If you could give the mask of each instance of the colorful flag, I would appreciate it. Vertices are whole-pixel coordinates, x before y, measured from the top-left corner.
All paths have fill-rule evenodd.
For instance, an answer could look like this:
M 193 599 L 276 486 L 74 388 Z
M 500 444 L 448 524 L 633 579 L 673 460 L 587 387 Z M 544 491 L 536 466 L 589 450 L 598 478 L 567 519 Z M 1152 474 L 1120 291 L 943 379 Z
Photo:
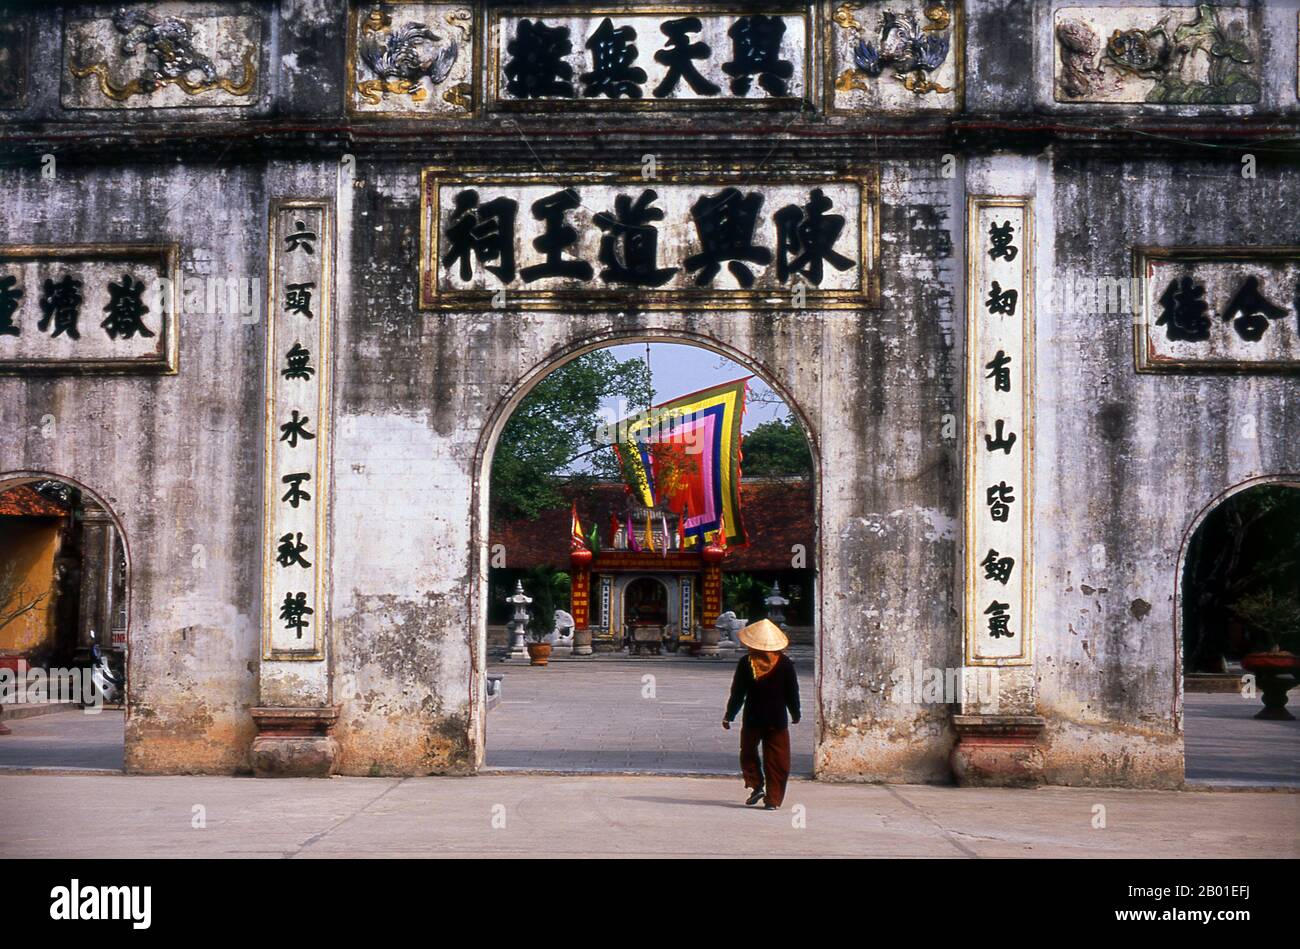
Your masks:
M 661 512 L 660 517 L 660 522 L 662 531 L 663 545 L 663 554 L 666 555 L 671 545 L 671 536 L 668 528 L 668 524 L 666 519 L 666 515 Z
M 647 550 L 651 552 L 655 551 L 655 546 L 650 514 L 647 513 L 645 519 L 645 545 Z
M 571 542 L 571 551 L 576 550 L 589 549 L 585 535 L 583 533 L 579 518 L 577 513 L 575 500 L 572 507 Z
M 689 516 L 690 507 L 688 498 L 682 510 L 677 522 L 677 528 L 678 548 L 685 549 L 687 545 L 687 538 L 685 532 L 685 526 Z
M 638 543 L 630 514 L 629 512 L 626 516 L 626 527 L 627 549 L 638 552 L 642 549 Z
M 667 506 L 675 510 L 690 504 L 684 532 L 695 543 L 716 531 L 724 532 L 727 543 L 742 547 L 747 541 L 740 505 L 741 427 L 748 376 L 665 402 L 618 423 L 620 442 L 615 448 L 631 494 L 646 507 Z
M 616 550 L 616 541 L 620 526 L 617 516 L 610 510 L 609 537 L 609 547 Z

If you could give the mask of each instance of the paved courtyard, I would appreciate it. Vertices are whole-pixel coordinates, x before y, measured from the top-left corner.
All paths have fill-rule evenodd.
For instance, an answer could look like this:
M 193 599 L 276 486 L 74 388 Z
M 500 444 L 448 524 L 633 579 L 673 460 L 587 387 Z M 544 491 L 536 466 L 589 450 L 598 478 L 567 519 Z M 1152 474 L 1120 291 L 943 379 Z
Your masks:
M 488 714 L 487 765 L 489 769 L 573 772 L 658 772 L 723 775 L 737 774 L 738 727 L 726 732 L 719 726 L 735 662 L 673 659 L 560 661 L 547 667 L 494 663 L 489 671 L 503 675 L 503 698 Z M 1261 704 L 1232 694 L 1188 693 L 1185 697 L 1186 774 L 1189 785 L 1300 788 L 1300 721 L 1272 722 L 1253 719 Z M 76 709 L 6 721 L 13 734 L 0 737 L 0 770 L 120 770 L 123 765 L 123 712 L 109 709 L 90 716 Z M 795 775 L 811 775 L 814 714 L 811 654 L 795 655 L 806 718 L 792 729 L 792 770 Z
M 476 778 L 358 778 L 258 780 L 253 778 L 0 775 L 0 857 L 236 857 L 303 858 L 459 856 L 638 856 L 668 858 L 713 856 L 924 857 L 1300 857 L 1300 837 L 1280 830 L 1300 826 L 1300 795 L 1274 792 L 1170 792 L 1053 788 L 1026 791 L 792 782 L 782 811 L 744 808 L 740 783 L 734 778 L 647 776 L 549 776 L 499 772 Z
M 738 774 L 739 722 L 729 732 L 720 728 L 736 660 L 603 659 L 552 663 L 546 667 L 497 663 L 489 671 L 503 675 L 502 700 L 488 713 L 487 767 L 567 771 L 664 771 L 707 774 Z M 804 719 L 790 730 L 792 774 L 812 775 L 815 715 L 812 652 L 796 657 Z

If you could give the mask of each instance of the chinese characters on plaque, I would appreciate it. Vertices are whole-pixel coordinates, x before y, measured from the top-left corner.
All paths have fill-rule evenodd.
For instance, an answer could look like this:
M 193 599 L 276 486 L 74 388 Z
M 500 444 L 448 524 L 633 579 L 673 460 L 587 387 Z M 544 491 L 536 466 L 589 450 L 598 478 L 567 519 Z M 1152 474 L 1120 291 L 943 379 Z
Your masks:
M 1136 327 L 1137 366 L 1140 371 L 1175 371 L 1181 369 L 1256 371 L 1277 370 L 1300 371 L 1300 247 L 1248 249 L 1140 248 L 1134 253 L 1139 294 Z
M 328 433 L 333 227 L 329 205 L 315 201 L 280 201 L 271 210 L 270 303 L 267 325 L 266 480 L 265 484 L 263 646 L 264 659 L 322 658 L 326 565 L 326 491 L 328 487 Z
M 972 665 L 1029 663 L 1032 613 L 1030 606 L 1031 398 L 1033 343 L 1032 284 L 1032 205 L 1029 198 L 970 197 L 968 208 L 968 295 L 965 544 L 966 596 L 966 663 Z
M 177 363 L 176 305 L 178 252 L 175 246 L 84 245 L 0 247 L 0 371 L 131 371 L 176 372 Z
M 670 105 L 708 105 L 728 102 L 770 107 L 798 108 L 810 95 L 811 8 L 796 4 L 784 12 L 750 12 L 739 6 L 733 12 L 690 5 L 651 5 L 644 11 L 585 13 L 579 9 L 497 10 L 491 13 L 489 56 L 490 95 L 495 107 L 527 107 L 538 99 L 585 109 L 601 103 L 654 108 Z
M 641 306 L 679 305 L 687 301 L 743 299 L 746 305 L 790 307 L 796 298 L 824 308 L 870 306 L 874 280 L 874 203 L 877 190 L 874 171 L 762 181 L 716 175 L 678 176 L 662 181 L 598 173 L 576 181 L 456 173 L 427 169 L 425 175 L 422 305 L 451 307 L 465 305 L 529 305 L 598 305 L 634 294 Z

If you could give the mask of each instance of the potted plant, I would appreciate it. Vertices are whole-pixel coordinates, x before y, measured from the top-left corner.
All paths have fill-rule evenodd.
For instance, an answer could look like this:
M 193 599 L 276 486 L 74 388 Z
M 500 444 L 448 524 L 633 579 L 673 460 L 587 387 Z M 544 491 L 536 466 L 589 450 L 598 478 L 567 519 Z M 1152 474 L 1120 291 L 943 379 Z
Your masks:
M 529 641 L 525 644 L 530 660 L 530 666 L 547 666 L 552 650 L 552 644 L 546 640 L 550 633 L 536 626 L 532 626 L 529 630 Z
M 1255 676 L 1261 690 L 1264 707 L 1255 717 L 1266 720 L 1294 720 L 1294 716 L 1285 709 L 1288 691 L 1300 682 L 1300 657 L 1283 646 L 1294 644 L 1300 633 L 1300 599 L 1293 595 L 1281 594 L 1268 586 L 1239 598 L 1230 610 L 1252 631 L 1253 650 L 1241 658 L 1242 667 Z

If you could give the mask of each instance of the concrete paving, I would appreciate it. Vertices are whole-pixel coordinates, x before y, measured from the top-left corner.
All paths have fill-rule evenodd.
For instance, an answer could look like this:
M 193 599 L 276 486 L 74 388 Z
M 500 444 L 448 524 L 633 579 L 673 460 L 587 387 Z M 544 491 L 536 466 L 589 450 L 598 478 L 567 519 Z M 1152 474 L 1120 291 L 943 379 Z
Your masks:
M 488 713 L 487 767 L 564 771 L 669 771 L 677 773 L 738 774 L 739 725 L 723 731 L 721 724 L 736 660 L 624 660 L 554 663 L 546 667 L 498 663 L 490 671 L 503 674 L 502 701 Z M 796 659 L 802 703 L 808 714 L 791 732 L 792 774 L 812 774 L 815 714 L 812 657 Z
M 1262 709 L 1259 697 L 1247 699 L 1237 694 L 1187 694 L 1184 703 L 1185 775 L 1189 783 L 1211 785 L 1300 787 L 1300 720 L 1284 721 L 1257 720 L 1253 717 Z M 1298 704 L 1293 696 L 1291 710 L 1295 715 Z
M 504 675 L 502 700 L 488 715 L 487 765 L 489 769 L 555 771 L 571 773 L 646 772 L 728 775 L 737 773 L 738 728 L 724 732 L 719 725 L 735 661 L 633 660 L 611 658 L 593 662 L 556 663 L 544 668 L 497 663 L 490 670 Z M 1245 699 L 1235 694 L 1188 693 L 1185 697 L 1185 734 L 1188 784 L 1214 786 L 1300 788 L 1300 721 L 1274 722 L 1253 719 L 1261 706 L 1258 699 Z M 0 769 L 122 770 L 123 713 L 107 709 L 89 716 L 77 709 L 6 721 L 14 733 L 0 737 Z M 813 746 L 811 654 L 796 658 L 806 715 L 802 725 L 792 727 L 792 772 L 797 775 L 811 775 Z
M 37 716 L 5 720 L 12 734 L 0 737 L 0 768 L 121 771 L 124 766 L 124 716 L 120 709 L 102 709 L 90 714 L 77 708 Z
M 1281 792 L 1155 792 L 1052 788 L 1024 791 L 792 782 L 784 809 L 774 812 L 745 808 L 737 779 L 654 776 L 552 776 L 497 773 L 473 778 L 353 778 L 272 780 L 186 776 L 173 777 L 0 775 L 0 857 L 249 857 L 608 856 L 685 857 L 730 856 L 906 857 L 1300 857 L 1300 795 Z

